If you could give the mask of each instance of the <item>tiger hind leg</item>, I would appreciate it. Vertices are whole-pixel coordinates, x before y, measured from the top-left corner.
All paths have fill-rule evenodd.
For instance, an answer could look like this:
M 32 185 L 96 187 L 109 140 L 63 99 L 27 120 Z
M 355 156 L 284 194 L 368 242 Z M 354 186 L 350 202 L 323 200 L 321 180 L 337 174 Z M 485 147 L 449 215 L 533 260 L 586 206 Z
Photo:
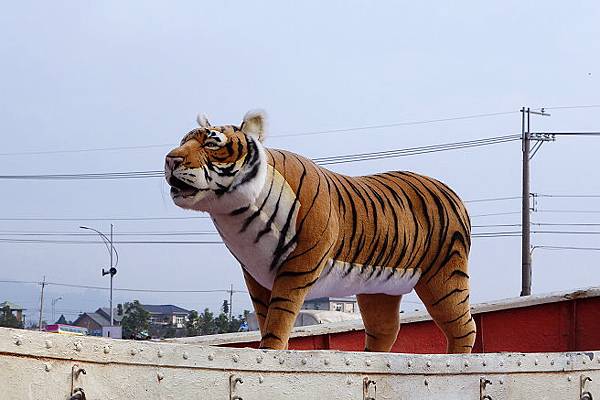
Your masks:
M 469 284 L 466 260 L 457 256 L 450 259 L 446 264 L 435 270 L 435 274 L 423 275 L 414 289 L 423 302 L 432 318 L 447 338 L 447 353 L 471 353 L 475 342 L 476 334 L 476 326 L 470 311 L 469 294 Z
M 365 328 L 365 351 L 384 352 L 389 352 L 397 338 L 400 327 L 400 316 L 399 312 L 401 296 L 393 296 L 382 294 L 358 294 L 357 299 Z

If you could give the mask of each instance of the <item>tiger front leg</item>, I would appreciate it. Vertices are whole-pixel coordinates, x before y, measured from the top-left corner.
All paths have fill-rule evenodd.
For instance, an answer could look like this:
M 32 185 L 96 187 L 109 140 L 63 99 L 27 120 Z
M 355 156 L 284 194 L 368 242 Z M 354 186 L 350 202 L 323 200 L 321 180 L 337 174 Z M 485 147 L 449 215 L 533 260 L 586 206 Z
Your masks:
M 318 279 L 327 262 L 328 252 L 312 263 L 308 263 L 306 259 L 300 261 L 302 257 L 294 258 L 290 261 L 285 262 L 281 267 L 275 279 L 271 294 L 265 326 L 259 348 L 282 350 L 286 349 L 291 331 L 306 297 Z

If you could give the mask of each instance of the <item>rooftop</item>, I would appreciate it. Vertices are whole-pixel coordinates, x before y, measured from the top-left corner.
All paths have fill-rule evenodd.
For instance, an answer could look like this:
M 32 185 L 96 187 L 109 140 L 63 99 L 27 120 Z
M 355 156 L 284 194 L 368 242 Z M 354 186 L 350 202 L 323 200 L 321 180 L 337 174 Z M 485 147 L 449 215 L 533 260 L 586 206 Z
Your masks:
M 149 305 L 143 304 L 143 308 L 151 314 L 176 314 L 187 315 L 189 314 L 189 310 L 184 309 L 180 307 L 173 305 Z
M 8 301 L 3 301 L 5 302 L 0 303 L 0 309 L 2 309 L 6 307 L 7 306 L 12 310 L 26 310 L 21 306 L 16 304 Z

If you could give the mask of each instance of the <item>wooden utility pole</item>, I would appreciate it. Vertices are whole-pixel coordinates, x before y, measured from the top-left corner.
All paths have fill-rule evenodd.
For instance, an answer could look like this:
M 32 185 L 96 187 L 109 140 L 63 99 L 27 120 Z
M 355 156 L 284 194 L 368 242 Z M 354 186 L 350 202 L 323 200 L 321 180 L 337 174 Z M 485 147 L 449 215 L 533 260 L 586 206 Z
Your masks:
M 38 330 L 40 331 L 44 330 L 42 328 L 43 305 L 44 295 L 45 284 L 46 286 L 45 276 L 43 276 L 43 280 L 41 283 L 41 291 L 40 302 L 39 319 Z

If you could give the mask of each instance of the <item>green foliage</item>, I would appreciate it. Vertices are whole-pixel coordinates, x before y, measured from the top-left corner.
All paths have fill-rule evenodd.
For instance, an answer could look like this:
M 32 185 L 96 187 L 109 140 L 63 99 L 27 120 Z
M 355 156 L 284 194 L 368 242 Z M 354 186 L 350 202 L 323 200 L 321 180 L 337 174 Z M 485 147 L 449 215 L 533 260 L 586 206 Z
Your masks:
M 150 320 L 150 313 L 145 310 L 138 300 L 135 300 L 131 303 L 125 303 L 124 307 L 125 309 L 124 316 L 121 323 L 123 331 L 123 338 L 130 339 L 144 339 L 149 337 L 148 333 L 150 326 L 149 322 Z
M 227 313 L 221 312 L 216 318 L 214 314 L 206 307 L 201 315 L 193 309 L 188 316 L 188 320 L 186 324 L 186 336 L 194 336 L 209 335 L 221 333 L 236 332 L 238 331 L 243 321 L 248 317 L 249 311 L 244 309 L 244 315 L 233 316 L 231 322 L 228 318 Z
M 9 306 L 5 306 L 0 312 L 0 327 L 19 328 L 23 328 L 23 323 L 16 318 L 13 314 Z

